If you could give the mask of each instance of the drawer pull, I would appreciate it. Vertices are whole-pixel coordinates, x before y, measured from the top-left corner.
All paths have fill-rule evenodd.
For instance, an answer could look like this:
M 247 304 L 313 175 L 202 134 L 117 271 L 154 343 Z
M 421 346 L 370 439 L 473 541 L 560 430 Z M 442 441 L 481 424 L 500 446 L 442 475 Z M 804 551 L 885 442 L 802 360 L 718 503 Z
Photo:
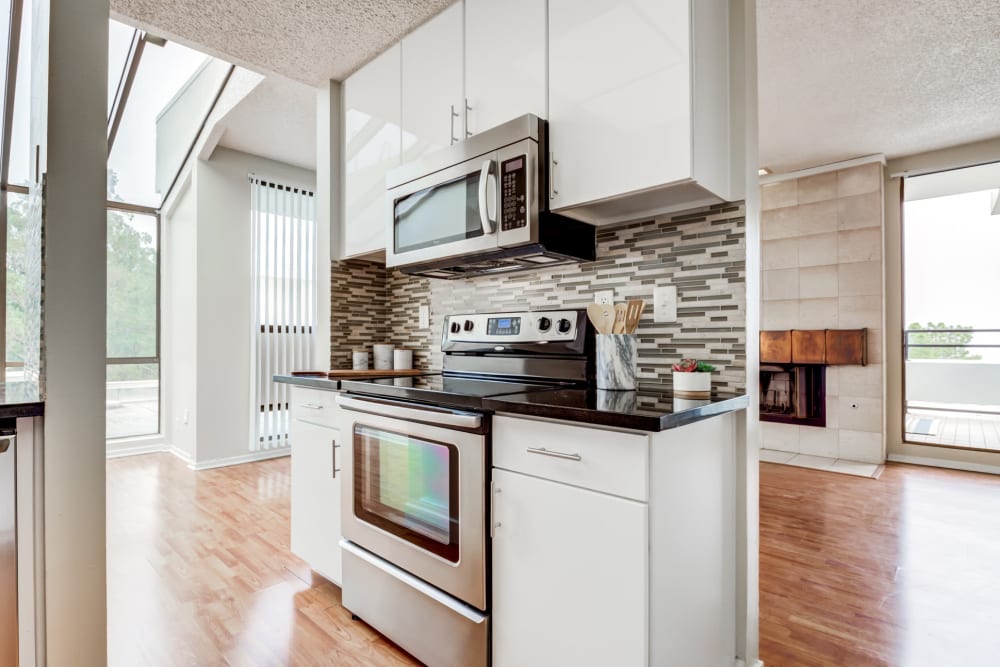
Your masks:
M 324 406 L 319 404 L 311 403 L 304 403 L 300 406 L 303 408 L 313 410 L 321 410 Z
M 581 461 L 582 459 L 581 455 L 577 453 L 571 453 L 573 454 L 549 450 L 545 448 L 528 448 L 525 450 L 529 453 L 548 456 L 558 458 L 576 461 Z

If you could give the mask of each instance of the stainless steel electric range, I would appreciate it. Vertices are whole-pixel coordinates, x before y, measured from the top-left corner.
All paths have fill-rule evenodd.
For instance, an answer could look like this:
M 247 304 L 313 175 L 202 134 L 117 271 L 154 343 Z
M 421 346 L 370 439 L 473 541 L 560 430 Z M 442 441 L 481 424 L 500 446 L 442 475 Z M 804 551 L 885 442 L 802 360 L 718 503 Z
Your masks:
M 472 667 L 489 664 L 489 513 L 487 489 L 490 481 L 490 413 L 482 407 L 485 398 L 586 386 L 593 374 L 593 334 L 583 309 L 533 312 L 458 314 L 446 318 L 442 331 L 443 372 L 418 377 L 341 382 L 341 430 L 348 448 L 342 460 L 343 605 L 430 667 Z

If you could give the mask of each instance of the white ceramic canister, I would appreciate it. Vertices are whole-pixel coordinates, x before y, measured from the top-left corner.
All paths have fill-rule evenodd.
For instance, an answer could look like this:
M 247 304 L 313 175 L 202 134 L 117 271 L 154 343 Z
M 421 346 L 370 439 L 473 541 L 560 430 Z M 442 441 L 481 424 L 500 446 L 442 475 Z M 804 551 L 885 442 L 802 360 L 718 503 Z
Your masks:
M 413 353 L 412 349 L 400 348 L 396 348 L 393 353 L 393 368 L 396 370 L 409 370 L 413 368 Z
M 352 352 L 352 370 L 368 370 L 369 366 L 369 355 L 366 349 L 354 349 Z
M 394 345 L 386 343 L 378 343 L 373 345 L 374 367 L 375 370 L 393 370 Z

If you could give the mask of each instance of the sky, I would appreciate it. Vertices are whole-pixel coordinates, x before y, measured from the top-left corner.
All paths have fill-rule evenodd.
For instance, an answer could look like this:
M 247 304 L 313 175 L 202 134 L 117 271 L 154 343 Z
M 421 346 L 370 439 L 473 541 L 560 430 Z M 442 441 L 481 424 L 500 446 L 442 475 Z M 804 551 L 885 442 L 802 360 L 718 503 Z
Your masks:
M 1000 215 L 991 215 L 992 197 L 998 190 L 983 190 L 975 192 L 905 202 L 903 227 L 904 253 L 904 324 L 936 322 L 980 329 L 1000 329 Z M 986 360 L 1000 362 L 1000 348 L 974 350 Z M 1000 334 L 979 334 L 972 342 L 1000 345 Z

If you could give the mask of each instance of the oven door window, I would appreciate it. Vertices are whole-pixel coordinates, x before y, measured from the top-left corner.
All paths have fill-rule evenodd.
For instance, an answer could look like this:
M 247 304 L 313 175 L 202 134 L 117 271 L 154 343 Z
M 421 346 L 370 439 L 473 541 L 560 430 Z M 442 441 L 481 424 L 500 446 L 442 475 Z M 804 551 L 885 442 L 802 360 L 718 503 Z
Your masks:
M 459 562 L 458 490 L 458 451 L 454 445 L 357 424 L 354 429 L 354 512 L 358 518 L 451 562 Z
M 396 200 L 393 207 L 394 249 L 397 254 L 484 236 L 479 210 L 478 192 L 480 175 L 479 170 L 447 182 L 423 189 Z

